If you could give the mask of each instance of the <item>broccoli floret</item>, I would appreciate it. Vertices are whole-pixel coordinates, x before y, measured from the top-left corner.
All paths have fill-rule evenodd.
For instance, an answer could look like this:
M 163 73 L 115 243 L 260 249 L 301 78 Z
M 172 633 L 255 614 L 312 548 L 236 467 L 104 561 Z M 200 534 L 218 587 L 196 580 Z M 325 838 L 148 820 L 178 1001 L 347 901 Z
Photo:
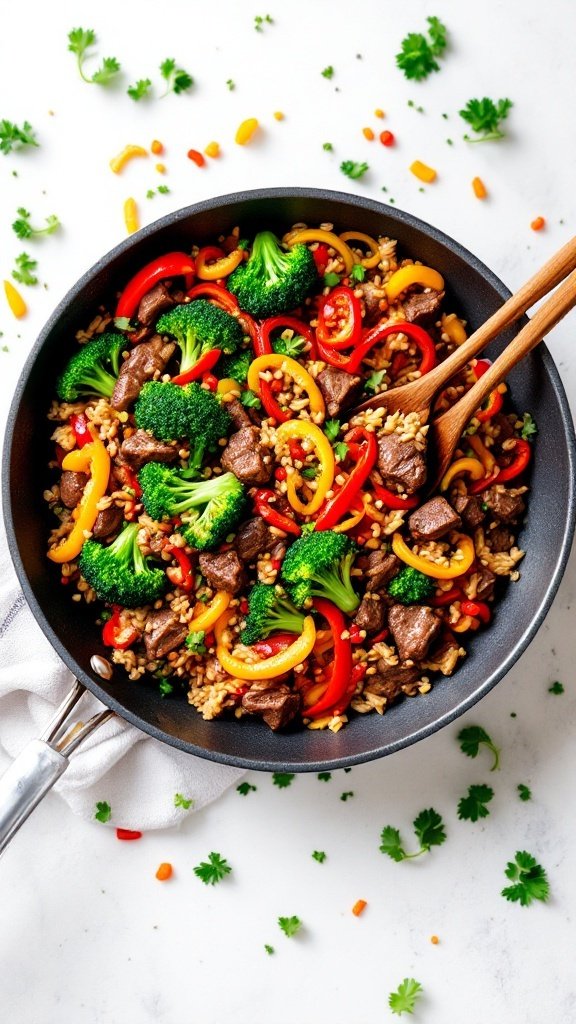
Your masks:
M 249 260 L 236 268 L 228 279 L 228 288 L 237 298 L 242 309 L 259 318 L 270 317 L 293 309 L 301 304 L 318 281 L 318 274 L 313 255 L 305 245 L 298 244 L 288 251 L 284 251 L 275 235 L 270 230 L 256 234 Z
M 221 379 L 230 378 L 242 385 L 247 379 L 249 366 L 255 357 L 250 349 L 245 349 L 228 356 L 223 356 L 218 363 L 217 371 Z
M 57 393 L 62 401 L 73 402 L 83 395 L 98 395 L 109 398 L 112 396 L 118 375 L 120 354 L 126 343 L 123 335 L 110 333 L 97 336 L 81 347 L 72 357 L 58 379 L 56 387 Z
M 357 550 L 356 545 L 343 534 L 328 530 L 310 533 L 297 539 L 290 548 L 283 562 L 282 577 L 288 591 L 294 603 L 301 608 L 312 597 L 324 597 L 336 604 L 344 613 L 351 614 L 356 610 L 361 601 L 352 588 L 350 572 Z
M 286 338 L 280 337 L 272 342 L 272 348 L 274 352 L 280 354 L 297 359 L 303 354 L 305 347 L 307 343 L 305 338 L 299 335 L 295 335 L 290 338 Z
M 184 386 L 175 385 L 169 382 L 151 381 L 144 384 L 136 403 L 134 412 L 137 426 L 148 431 L 160 440 L 169 441 L 187 437 L 190 443 L 189 475 L 196 475 L 202 466 L 206 451 L 215 449 L 220 439 L 228 435 L 232 426 L 232 421 L 220 399 L 207 389 L 194 382 Z
M 241 637 L 244 644 L 250 645 L 276 631 L 283 631 L 301 633 L 305 616 L 288 600 L 279 587 L 258 582 L 252 589 L 249 596 L 249 611 L 245 621 L 245 626 Z
M 406 605 L 417 603 L 429 599 L 435 591 L 436 584 L 432 578 L 412 567 L 404 566 L 388 585 L 388 593 L 399 602 Z
M 79 562 L 79 568 L 82 576 L 95 591 L 99 599 L 111 604 L 116 604 L 129 608 L 139 607 L 153 602 L 162 596 L 167 584 L 166 572 L 158 568 L 150 568 L 137 543 L 137 536 L 140 526 L 136 523 L 126 524 L 118 537 L 108 546 L 90 539 L 84 543 Z
M 187 478 L 185 473 L 156 462 L 150 462 L 141 469 L 138 479 L 143 492 L 142 499 L 145 509 L 151 517 L 157 520 L 179 516 L 186 517 L 179 530 L 189 545 L 200 550 L 210 549 L 221 543 L 229 533 L 235 529 L 243 515 L 245 503 L 244 487 L 231 472 L 205 480 L 193 481 Z
M 241 346 L 244 334 L 238 320 L 230 314 L 206 300 L 198 299 L 192 302 L 176 306 L 158 318 L 156 328 L 159 333 L 173 335 L 181 351 L 180 373 L 183 373 L 195 365 L 204 354 L 214 348 L 220 348 L 224 354 L 232 354 Z

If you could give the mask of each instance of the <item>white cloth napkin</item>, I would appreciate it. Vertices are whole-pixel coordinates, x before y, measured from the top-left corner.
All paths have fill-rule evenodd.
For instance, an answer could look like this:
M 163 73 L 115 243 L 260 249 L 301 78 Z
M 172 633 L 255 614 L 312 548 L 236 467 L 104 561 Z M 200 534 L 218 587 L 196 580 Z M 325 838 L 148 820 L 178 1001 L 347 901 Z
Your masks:
M 70 766 L 54 788 L 75 813 L 88 820 L 93 820 L 97 801 L 106 801 L 112 809 L 111 825 L 144 831 L 178 825 L 190 812 L 174 805 L 174 796 L 178 793 L 194 802 L 189 811 L 200 809 L 217 798 L 242 775 L 242 771 L 189 755 L 156 741 L 116 717 L 102 726 L 86 740 L 70 759 Z M 13 569 L 2 524 L 0 528 L 0 745 L 14 758 L 28 741 L 40 735 L 73 683 L 73 677 L 44 636 L 27 606 Z M 82 698 L 78 713 L 83 721 L 103 705 L 89 694 Z

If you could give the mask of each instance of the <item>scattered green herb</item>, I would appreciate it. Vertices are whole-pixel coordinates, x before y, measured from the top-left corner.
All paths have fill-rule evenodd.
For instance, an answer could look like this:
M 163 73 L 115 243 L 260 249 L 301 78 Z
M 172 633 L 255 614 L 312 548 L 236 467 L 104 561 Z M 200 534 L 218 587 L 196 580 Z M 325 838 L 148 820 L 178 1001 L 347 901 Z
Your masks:
M 324 424 L 323 430 L 326 437 L 331 443 L 335 441 L 340 433 L 341 425 L 340 421 L 336 419 L 329 419 Z M 324 774 L 331 778 L 331 773 L 320 773 L 319 778 Z
M 292 916 L 290 917 L 278 917 L 278 923 L 281 929 L 287 937 L 292 937 L 302 928 L 302 921 L 296 916 Z
M 174 688 L 173 684 L 168 678 L 164 677 L 160 677 L 158 685 L 158 688 L 162 698 L 168 696 L 173 693 Z
M 406 1013 L 412 1014 L 417 1000 L 421 997 L 422 989 L 421 984 L 412 978 L 405 978 L 398 988 L 395 992 L 390 993 L 388 1000 L 389 1006 L 394 1014 L 399 1015 Z
M 231 872 L 232 868 L 220 854 L 212 851 L 208 856 L 208 862 L 202 862 L 193 869 L 196 876 L 205 884 L 215 885 Z
M 350 798 L 354 797 L 354 792 L 352 791 L 346 791 L 341 794 L 340 799 L 340 800 L 345 802 Z
M 249 792 L 257 790 L 257 787 L 253 785 L 248 782 L 242 782 L 237 788 L 237 792 L 244 796 L 248 795 Z
M 296 359 L 301 356 L 307 343 L 304 337 L 297 335 L 290 337 L 279 337 L 272 342 L 272 350 L 276 353 L 288 356 Z
M 535 859 L 532 855 L 525 851 L 517 851 L 514 862 L 508 862 L 505 872 L 506 877 L 515 884 L 505 887 L 500 894 L 510 901 L 518 902 L 523 906 L 528 906 L 535 900 L 546 902 L 549 897 L 549 884 L 545 870 Z
M 93 29 L 76 28 L 69 32 L 68 37 L 69 42 L 68 49 L 76 55 L 78 69 L 81 77 L 87 84 L 94 84 L 107 85 L 121 71 L 121 66 L 115 57 L 104 57 L 100 66 L 92 76 L 88 77 L 84 72 L 84 65 L 88 51 L 96 44 L 97 38 Z
M 176 66 L 176 61 L 172 58 L 167 58 L 161 64 L 159 70 L 166 83 L 166 89 L 161 98 L 163 98 L 172 92 L 178 95 L 189 90 L 193 86 L 194 82 L 193 78 L 184 70 Z
M 316 478 L 318 474 L 318 466 L 305 466 L 301 471 L 301 476 L 307 479 L 312 480 Z
M 317 862 L 322 863 L 326 860 L 326 853 L 323 851 L 318 851 L 313 851 L 312 856 Z
M 169 186 L 162 184 L 158 186 L 157 191 L 160 194 L 169 194 L 170 190 Z
M 96 802 L 96 810 L 94 816 L 95 819 L 103 823 L 108 822 L 111 818 L 112 811 L 108 802 L 104 801 Z
M 329 152 L 333 152 L 334 148 L 332 143 L 328 142 L 325 142 L 322 147 L 324 151 Z
M 419 105 L 416 105 L 414 101 L 410 100 L 409 100 L 407 104 L 409 108 L 411 108 L 420 113 L 425 113 L 425 111 L 423 107 Z
M 250 390 L 246 390 L 241 393 L 240 399 L 242 404 L 246 407 L 250 407 L 258 409 L 261 408 L 261 401 L 259 397 L 255 393 Z
M 181 793 L 176 793 L 174 796 L 174 807 L 180 807 L 185 810 L 190 809 L 194 805 L 194 801 L 190 798 L 185 798 Z
M 329 80 L 333 78 L 334 72 L 334 67 L 330 65 L 323 69 L 321 73 L 323 77 Z
M 26 285 L 31 286 L 38 283 L 38 279 L 34 272 L 37 268 L 37 260 L 32 259 L 27 253 L 23 252 L 15 260 L 15 269 L 12 270 L 11 274 L 14 279 L 20 283 Z
M 361 179 L 365 173 L 369 170 L 369 165 L 364 162 L 356 162 L 347 160 L 340 163 L 340 170 L 348 177 L 353 180 Z
M 475 142 L 502 139 L 506 134 L 501 128 L 501 123 L 506 119 L 513 104 L 509 98 L 501 99 L 496 102 L 487 97 L 469 100 L 464 109 L 459 111 L 460 116 L 469 124 L 478 137 L 474 138 L 464 135 L 466 141 Z
M 286 788 L 290 786 L 292 782 L 295 777 L 295 773 L 288 773 L 274 772 L 272 775 L 273 784 L 280 788 Z
M 4 119 L 0 121 L 0 151 L 5 155 L 24 146 L 33 146 L 38 147 L 39 143 L 36 141 L 35 132 L 28 121 L 24 121 L 21 127 L 8 120 Z M 13 175 L 18 176 L 13 170 Z
M 548 688 L 548 692 L 555 695 L 560 695 L 564 693 L 565 689 L 562 683 L 558 681 L 556 681 Z
M 413 828 L 420 845 L 420 850 L 410 854 L 405 851 L 399 830 L 387 825 L 382 831 L 380 850 L 396 862 L 400 862 L 406 859 L 412 859 L 430 851 L 432 846 L 440 846 L 446 841 L 446 835 L 442 818 L 435 809 L 431 808 L 420 812 L 413 823 Z
M 350 277 L 352 281 L 359 283 L 363 281 L 365 277 L 366 271 L 361 263 L 355 263 L 351 270 Z
M 269 955 L 273 955 L 275 951 L 273 946 L 272 948 L 272 946 L 268 944 L 264 944 L 264 948 L 267 954 Z
M 324 275 L 324 285 L 328 287 L 334 287 L 340 283 L 340 277 L 335 273 L 331 272 Z
M 472 758 L 476 758 L 482 745 L 484 745 L 492 752 L 494 759 L 490 770 L 493 771 L 499 768 L 500 749 L 496 747 L 488 734 L 482 727 L 475 726 L 471 726 L 463 729 L 459 732 L 457 738 L 463 753 Z
M 149 199 L 153 199 L 156 194 L 155 190 L 153 189 L 149 189 L 146 194 L 146 198 Z
M 525 802 L 531 800 L 532 796 L 531 790 L 524 784 L 518 784 L 517 788 L 520 799 Z
M 400 53 L 396 54 L 396 64 L 403 72 L 406 78 L 418 81 L 425 79 L 432 72 L 441 70 L 436 58 L 443 54 L 447 44 L 447 30 L 444 24 L 435 16 L 431 16 L 426 19 L 429 25 L 427 36 L 421 33 L 410 33 L 402 40 Z
M 236 88 L 235 83 L 232 79 L 228 79 L 226 82 L 227 88 L 230 90 L 228 91 L 232 91 Z
M 185 640 L 185 645 L 190 652 L 197 654 L 203 654 L 207 653 L 207 648 L 204 642 L 205 636 L 205 631 L 201 630 L 199 631 L 193 631 L 188 634 Z
M 153 84 L 149 78 L 138 80 L 135 84 L 128 87 L 127 93 L 134 101 L 138 101 L 148 95 Z
M 468 790 L 468 795 L 461 798 L 458 804 L 458 818 L 462 820 L 467 820 L 475 822 L 480 818 L 487 817 L 490 813 L 487 807 L 487 803 L 493 799 L 494 793 L 491 787 L 481 784 L 479 785 L 471 785 Z
M 349 450 L 349 446 L 345 442 L 341 441 L 333 445 L 335 456 L 341 461 L 343 461 Z
M 314 532 L 315 526 L 315 522 L 309 522 L 307 523 L 303 523 L 301 527 L 301 531 L 303 535 L 309 534 Z
M 18 208 L 17 212 L 19 216 L 12 224 L 12 229 L 19 239 L 25 239 L 53 234 L 60 226 L 60 221 L 56 215 L 51 215 L 45 218 L 47 227 L 43 228 L 34 228 L 30 223 L 31 213 L 23 208 Z
M 254 26 L 256 31 L 261 32 L 263 31 L 265 24 L 273 24 L 274 22 L 272 17 L 268 14 L 262 16 L 255 16 L 254 21 Z
M 386 371 L 384 370 L 377 371 L 372 371 L 364 383 L 365 390 L 376 391 L 383 381 Z
M 538 426 L 529 412 L 525 412 L 523 415 L 521 433 L 521 437 L 525 440 L 530 439 L 538 433 Z

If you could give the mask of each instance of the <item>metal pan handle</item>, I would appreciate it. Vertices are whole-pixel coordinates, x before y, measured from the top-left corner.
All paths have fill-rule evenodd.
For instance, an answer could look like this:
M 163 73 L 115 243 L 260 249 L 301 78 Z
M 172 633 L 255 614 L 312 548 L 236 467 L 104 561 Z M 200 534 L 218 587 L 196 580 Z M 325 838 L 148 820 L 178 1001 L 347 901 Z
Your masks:
M 35 808 L 68 767 L 70 755 L 90 733 L 114 715 L 114 711 L 107 709 L 96 714 L 85 723 L 79 723 L 71 727 L 66 718 L 86 691 L 79 681 L 75 680 L 74 686 L 60 706 L 40 739 L 30 742 L 18 756 L 0 779 L 0 855 Z

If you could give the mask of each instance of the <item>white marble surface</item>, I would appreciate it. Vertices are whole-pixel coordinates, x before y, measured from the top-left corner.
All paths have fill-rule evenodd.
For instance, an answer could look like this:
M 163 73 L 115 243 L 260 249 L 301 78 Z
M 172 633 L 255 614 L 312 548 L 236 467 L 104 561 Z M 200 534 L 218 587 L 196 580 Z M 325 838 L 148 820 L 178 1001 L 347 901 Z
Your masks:
M 483 725 L 503 747 L 501 772 L 489 775 L 487 758 L 470 761 L 459 752 L 454 733 L 466 720 L 387 760 L 334 774 L 329 784 L 301 775 L 284 791 L 273 786 L 269 775 L 247 777 L 258 789 L 244 798 L 233 791 L 175 831 L 147 835 L 138 843 L 118 843 L 110 829 L 76 820 L 55 795 L 46 799 L 0 863 L 0 1003 L 2 1018 L 16 1024 L 218 1024 L 227 1019 L 239 1024 L 368 1024 L 391 1019 L 386 996 L 405 976 L 416 976 L 426 991 L 413 1019 L 426 1024 L 477 1024 L 489 1020 L 520 1024 L 572 1024 L 576 1019 L 576 987 L 573 964 L 575 898 L 573 797 L 576 713 L 572 613 L 576 575 L 572 561 L 550 614 L 526 655 L 466 721 Z M 343 2 L 240 4 L 227 0 L 209 6 L 177 0 L 160 8 L 148 0 L 93 5 L 84 0 L 47 5 L 36 1 L 6 6 L 0 52 L 0 116 L 34 123 L 42 143 L 40 151 L 0 159 L 0 277 L 5 277 L 21 248 L 38 253 L 44 289 L 29 290 L 30 316 L 16 327 L 1 297 L 0 326 L 10 352 L 0 352 L 0 388 L 5 406 L 32 341 L 57 301 L 85 269 L 123 237 L 122 202 L 129 193 L 139 198 L 144 221 L 203 197 L 247 187 L 282 184 L 339 187 L 381 199 L 384 184 L 398 205 L 441 227 L 480 256 L 514 288 L 575 230 L 574 173 L 576 150 L 573 126 L 575 5 L 569 0 L 486 1 L 483 5 L 371 2 L 358 7 Z M 146 75 L 172 53 L 198 80 L 193 95 L 138 105 L 121 92 L 82 85 L 66 47 L 66 33 L 77 24 L 97 29 L 101 54 L 115 54 L 128 69 L 124 83 Z M 454 42 L 440 72 L 421 86 L 411 85 L 394 69 L 394 53 L 405 32 L 419 29 L 428 13 L 444 18 Z M 378 852 L 380 829 L 389 822 L 407 831 L 419 809 L 433 804 L 447 822 L 447 844 L 419 862 L 397 865 Z M 549 904 L 523 909 L 502 900 L 503 868 L 517 849 L 530 849 L 547 869 L 553 894 Z M 509 141 L 467 147 L 456 112 L 470 96 L 512 97 Z M 145 190 L 160 182 L 150 161 L 134 164 L 118 179 L 108 171 L 108 159 L 128 141 L 148 143 L 156 136 L 165 142 L 171 194 L 146 201 Z M 21 204 L 39 217 L 57 212 L 66 229 L 32 249 L 11 236 L 10 223 Z M 455 805 L 469 784 L 485 781 L 497 792 L 485 824 L 458 822 Z M 572 401 L 576 399 L 573 317 L 553 333 L 550 344 Z M 214 890 L 200 885 L 191 868 L 211 850 L 219 850 L 233 865 L 233 875 Z M 266 130 L 255 145 L 240 150 L 232 141 L 236 126 L 245 116 L 258 116 Z M 200 171 L 185 158 L 188 147 L 202 148 L 212 137 L 222 142 L 223 158 Z M 406 167 L 416 157 L 439 168 L 439 181 L 422 194 Z M 348 183 L 337 167 L 346 158 L 369 161 L 372 171 L 361 183 Z M 362 140 L 362 125 L 390 128 L 399 140 L 394 150 Z M 301 936 L 287 941 L 276 925 L 277 916 L 294 914 L 305 922 Z M 486 204 L 474 200 L 468 183 L 478 173 L 491 191 Z M 153 876 L 160 860 L 172 861 L 176 877 L 163 886 Z M 270 12 L 276 22 L 260 35 L 252 28 L 253 16 Z M 532 787 L 533 801 L 520 803 L 515 789 L 520 781 Z M 535 235 L 528 225 L 540 213 L 549 221 L 546 231 Z M 361 918 L 352 917 L 351 906 L 361 896 L 370 904 Z M 546 692 L 555 678 L 566 684 L 562 697 Z M 382 127 L 370 116 L 376 106 L 389 113 Z M 331 83 L 319 74 L 328 63 L 337 70 Z M 328 853 L 322 866 L 310 858 L 314 848 Z M 425 115 L 406 107 L 409 98 L 424 106 Z M 323 141 L 334 142 L 334 156 L 321 151 Z M 271 118 L 278 108 L 287 116 L 281 124 Z

